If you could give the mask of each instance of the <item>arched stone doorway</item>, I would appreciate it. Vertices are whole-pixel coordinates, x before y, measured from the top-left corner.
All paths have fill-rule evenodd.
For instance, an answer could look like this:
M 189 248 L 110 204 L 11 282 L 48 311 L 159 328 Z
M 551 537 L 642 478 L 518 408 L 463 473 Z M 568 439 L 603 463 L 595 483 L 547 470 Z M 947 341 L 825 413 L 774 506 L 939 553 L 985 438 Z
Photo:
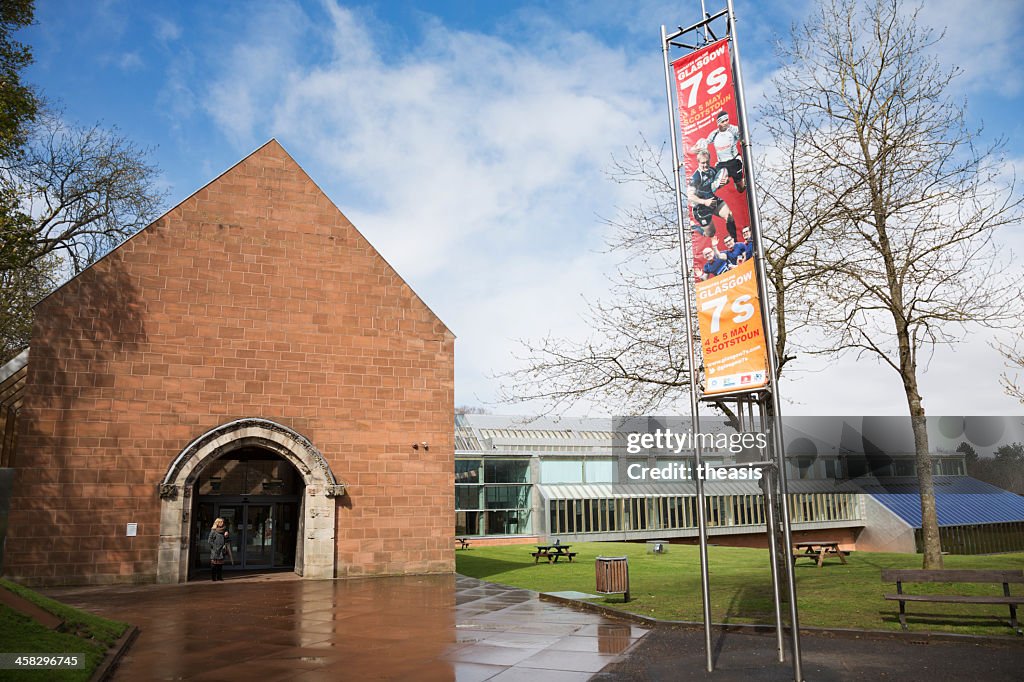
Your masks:
M 304 486 L 299 513 L 298 545 L 295 558 L 295 571 L 304 577 L 322 579 L 335 577 L 335 536 L 336 498 L 345 494 L 345 486 L 337 481 L 327 462 L 310 441 L 293 430 L 269 420 L 251 418 L 233 421 L 211 430 L 190 443 L 173 461 L 159 487 L 161 506 L 161 524 L 157 576 L 159 583 L 179 583 L 187 580 L 189 564 L 189 534 L 192 523 L 192 495 L 200 475 L 211 463 L 221 457 L 242 449 L 256 449 L 276 454 L 292 465 L 298 473 Z
M 222 454 L 202 469 L 192 490 L 191 527 L 188 562 L 190 580 L 205 575 L 210 566 L 209 531 L 215 518 L 224 518 L 229 535 L 229 546 L 232 550 L 231 558 L 224 570 L 267 571 L 294 570 L 303 548 L 299 543 L 300 511 L 303 502 L 304 483 L 297 469 L 282 456 L 263 447 L 245 446 Z

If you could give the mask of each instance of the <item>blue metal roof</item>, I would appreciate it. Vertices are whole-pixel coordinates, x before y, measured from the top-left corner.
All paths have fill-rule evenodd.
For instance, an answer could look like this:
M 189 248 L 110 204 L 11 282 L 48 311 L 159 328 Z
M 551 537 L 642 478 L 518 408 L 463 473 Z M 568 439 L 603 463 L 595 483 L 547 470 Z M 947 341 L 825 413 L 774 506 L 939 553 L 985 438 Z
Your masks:
M 938 522 L 940 526 L 953 526 L 1024 521 L 1024 497 L 972 478 L 959 476 L 935 476 L 934 481 Z M 918 529 L 922 526 L 918 483 L 914 482 L 880 483 L 862 486 L 864 490 L 910 525 Z

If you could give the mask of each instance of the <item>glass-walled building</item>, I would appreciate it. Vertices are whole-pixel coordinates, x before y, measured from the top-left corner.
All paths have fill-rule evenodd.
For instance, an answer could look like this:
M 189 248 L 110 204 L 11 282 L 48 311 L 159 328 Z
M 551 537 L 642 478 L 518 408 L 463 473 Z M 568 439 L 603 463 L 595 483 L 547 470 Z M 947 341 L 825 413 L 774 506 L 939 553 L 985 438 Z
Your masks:
M 566 541 L 615 540 L 696 536 L 696 492 L 692 483 L 666 486 L 617 483 L 611 419 L 587 419 L 535 420 L 527 425 L 512 417 L 489 415 L 456 415 L 456 535 L 480 537 L 559 537 Z M 707 519 L 713 533 L 738 535 L 761 532 L 765 523 L 761 490 L 756 482 L 710 482 L 705 485 Z M 793 520 L 807 529 L 862 528 L 864 511 L 857 495 L 850 492 L 824 493 L 807 486 L 807 492 L 791 495 L 790 504 Z M 791 473 L 794 478 L 808 477 L 813 467 Z M 839 465 L 826 465 L 831 472 Z M 817 460 L 813 466 L 826 467 Z
M 570 418 L 525 420 L 513 416 L 456 415 L 455 487 L 457 535 L 509 541 L 557 537 L 564 542 L 663 539 L 685 542 L 697 538 L 697 495 L 693 481 L 670 484 L 623 482 L 617 479 L 617 448 L 611 419 Z M 913 454 L 876 459 L 818 442 L 814 455 L 790 454 L 786 464 L 790 483 L 787 502 L 796 539 L 827 539 L 841 542 L 848 549 L 915 552 L 921 522 L 906 511 L 918 507 Z M 933 456 L 941 524 L 964 546 L 994 547 L 973 537 L 999 530 L 999 547 L 1024 545 L 1024 510 L 1024 498 L 990 486 L 979 496 L 983 484 L 967 477 L 962 455 L 945 453 Z M 722 544 L 761 546 L 766 542 L 764 496 L 759 482 L 749 480 L 705 481 L 705 510 L 710 536 Z M 683 464 L 684 460 L 644 457 L 637 460 L 654 467 Z M 723 455 L 706 451 L 705 462 L 717 466 L 726 462 Z M 960 496 L 962 490 L 970 490 L 974 498 Z
M 457 457 L 456 462 L 456 534 L 474 536 L 496 535 L 500 536 L 531 535 L 532 479 L 530 472 L 531 463 L 529 457 L 507 458 L 485 458 L 479 456 L 468 458 Z

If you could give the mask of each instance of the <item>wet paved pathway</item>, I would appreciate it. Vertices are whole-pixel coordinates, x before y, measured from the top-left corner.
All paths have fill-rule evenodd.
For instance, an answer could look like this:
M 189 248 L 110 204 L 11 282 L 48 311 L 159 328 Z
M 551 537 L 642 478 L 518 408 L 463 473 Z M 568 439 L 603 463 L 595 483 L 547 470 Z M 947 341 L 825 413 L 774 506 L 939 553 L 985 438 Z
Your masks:
M 288 573 L 168 586 L 113 586 L 49 590 L 45 593 L 74 606 L 139 626 L 141 633 L 118 668 L 114 681 L 135 680 L 419 680 L 571 682 L 586 680 L 610 664 L 648 632 L 643 628 L 538 600 L 536 593 L 503 587 L 460 576 L 424 576 L 332 581 L 303 581 Z
M 775 661 L 775 636 L 714 632 L 715 674 L 705 673 L 702 631 L 661 626 L 653 631 L 537 599 L 537 594 L 457 576 L 424 576 L 332 581 L 303 581 L 288 573 L 173 586 L 137 586 L 74 588 L 44 591 L 66 603 L 137 625 L 142 631 L 117 670 L 115 682 L 142 680 L 363 680 L 560 682 L 622 680 L 700 680 L 749 682 L 793 679 L 791 666 Z M 807 680 L 977 680 L 1020 679 L 1024 663 L 1024 637 L 997 641 L 927 641 L 928 637 L 852 637 L 804 635 L 804 672 Z

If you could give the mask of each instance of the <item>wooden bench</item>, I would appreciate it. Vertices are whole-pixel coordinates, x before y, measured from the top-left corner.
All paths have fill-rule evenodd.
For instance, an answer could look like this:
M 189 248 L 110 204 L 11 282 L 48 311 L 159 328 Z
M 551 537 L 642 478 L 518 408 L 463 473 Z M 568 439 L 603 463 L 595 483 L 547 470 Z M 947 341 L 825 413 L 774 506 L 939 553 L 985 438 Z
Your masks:
M 794 563 L 799 559 L 808 558 L 813 560 L 817 563 L 821 557 L 817 553 L 811 554 L 804 552 L 793 551 L 791 555 L 791 558 Z M 824 554 L 824 558 L 833 557 L 838 557 L 843 564 L 846 564 L 846 558 L 852 554 L 849 550 L 839 550 L 841 551 Z
M 537 551 L 530 554 L 535 558 L 535 563 L 538 563 L 540 558 L 546 558 L 549 563 L 557 563 L 559 557 L 567 557 L 570 563 L 577 554 L 576 552 Z
M 849 552 L 840 549 L 838 541 L 810 541 L 795 543 L 792 555 L 792 560 L 795 566 L 796 561 L 801 558 L 809 558 L 815 561 L 818 567 L 821 568 L 826 557 L 837 556 L 845 566 Z
M 1022 634 L 1017 621 L 1016 606 L 1024 603 L 1024 596 L 1011 596 L 1009 587 L 1010 583 L 1024 583 L 1024 570 L 902 570 L 891 569 L 882 571 L 881 578 L 883 582 L 895 582 L 897 590 L 897 594 L 885 594 L 884 599 L 899 601 L 899 617 L 902 629 L 907 630 L 905 602 L 959 603 L 964 604 L 1000 604 L 1009 606 L 1010 625 L 1018 635 Z M 1002 584 L 1004 595 L 924 594 L 908 594 L 903 592 L 903 583 L 953 583 Z

